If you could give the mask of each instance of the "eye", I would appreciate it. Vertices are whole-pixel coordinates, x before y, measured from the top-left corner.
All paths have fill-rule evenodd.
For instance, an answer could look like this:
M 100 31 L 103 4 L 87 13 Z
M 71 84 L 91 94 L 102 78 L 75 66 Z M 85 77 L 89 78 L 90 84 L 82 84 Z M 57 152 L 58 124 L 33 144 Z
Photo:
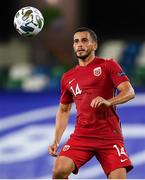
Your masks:
M 78 43 L 80 41 L 78 39 L 74 39 L 74 43 Z
M 82 41 L 82 42 L 86 43 L 84 42 L 88 42 L 88 39 L 87 38 L 83 38 Z

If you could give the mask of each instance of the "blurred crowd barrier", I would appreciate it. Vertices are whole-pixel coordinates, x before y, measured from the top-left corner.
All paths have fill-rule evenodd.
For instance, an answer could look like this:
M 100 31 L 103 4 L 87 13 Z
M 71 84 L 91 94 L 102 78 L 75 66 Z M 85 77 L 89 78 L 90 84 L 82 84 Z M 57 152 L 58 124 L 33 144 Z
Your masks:
M 99 53 L 100 56 L 105 57 L 107 58 L 111 56 L 113 58 L 121 65 L 127 75 L 130 79 L 132 83 L 135 87 L 139 87 L 141 88 L 145 87 L 145 42 L 136 41 L 114 40 L 107 40 L 109 41 L 105 41 L 101 46 Z
M 61 77 L 63 73 L 70 69 L 73 66 L 64 63 L 60 63 L 59 59 L 56 59 L 57 55 L 45 56 L 46 63 L 40 64 L 39 63 L 35 64 L 35 58 L 32 63 L 30 59 L 30 48 L 27 44 L 23 43 L 22 45 L 17 41 L 13 41 L 6 45 L 0 45 L 0 52 L 2 61 L 0 63 L 0 89 L 5 90 L 12 90 L 35 91 L 40 91 L 59 88 L 60 82 Z M 145 42 L 130 41 L 120 40 L 107 40 L 102 42 L 98 51 L 96 55 L 106 58 L 114 58 L 123 68 L 126 73 L 130 79 L 134 87 L 145 88 Z

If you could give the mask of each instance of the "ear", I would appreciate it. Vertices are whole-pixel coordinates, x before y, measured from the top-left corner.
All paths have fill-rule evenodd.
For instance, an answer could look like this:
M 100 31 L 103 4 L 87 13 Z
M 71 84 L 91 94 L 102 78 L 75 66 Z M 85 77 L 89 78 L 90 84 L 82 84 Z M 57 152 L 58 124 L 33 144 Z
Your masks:
M 96 43 L 94 43 L 93 48 L 94 51 L 96 51 L 98 47 L 98 44 Z

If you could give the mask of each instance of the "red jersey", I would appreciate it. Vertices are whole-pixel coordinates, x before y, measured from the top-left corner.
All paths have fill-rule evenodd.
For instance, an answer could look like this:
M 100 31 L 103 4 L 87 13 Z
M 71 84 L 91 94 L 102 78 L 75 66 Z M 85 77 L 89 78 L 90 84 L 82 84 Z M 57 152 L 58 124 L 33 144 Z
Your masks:
M 122 139 L 121 129 L 120 126 L 120 122 L 115 110 L 114 107 L 109 107 L 101 106 L 98 108 L 93 108 L 90 106 L 91 102 L 95 97 L 100 96 L 107 100 L 113 97 L 117 86 L 121 83 L 129 80 L 117 62 L 112 59 L 108 60 L 101 58 L 95 57 L 93 61 L 86 66 L 80 66 L 78 65 L 64 74 L 61 81 L 61 95 L 60 102 L 63 104 L 68 104 L 74 102 L 76 105 L 77 112 L 77 116 L 75 130 L 73 134 L 75 136 L 94 137 L 106 139 Z

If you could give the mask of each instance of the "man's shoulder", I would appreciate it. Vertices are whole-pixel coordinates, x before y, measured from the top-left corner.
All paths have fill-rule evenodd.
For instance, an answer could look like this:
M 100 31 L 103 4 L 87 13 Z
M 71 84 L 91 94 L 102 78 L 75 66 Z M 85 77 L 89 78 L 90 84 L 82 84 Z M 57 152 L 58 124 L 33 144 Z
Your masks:
M 96 57 L 95 60 L 96 58 L 96 63 L 99 64 L 104 64 L 106 66 L 107 65 L 108 66 L 112 66 L 114 64 L 118 64 L 116 60 L 112 58 L 108 58 Z
M 106 63 L 111 62 L 116 60 L 112 58 L 107 58 L 99 57 L 95 56 L 97 57 L 95 58 L 97 62 L 104 63 Z

